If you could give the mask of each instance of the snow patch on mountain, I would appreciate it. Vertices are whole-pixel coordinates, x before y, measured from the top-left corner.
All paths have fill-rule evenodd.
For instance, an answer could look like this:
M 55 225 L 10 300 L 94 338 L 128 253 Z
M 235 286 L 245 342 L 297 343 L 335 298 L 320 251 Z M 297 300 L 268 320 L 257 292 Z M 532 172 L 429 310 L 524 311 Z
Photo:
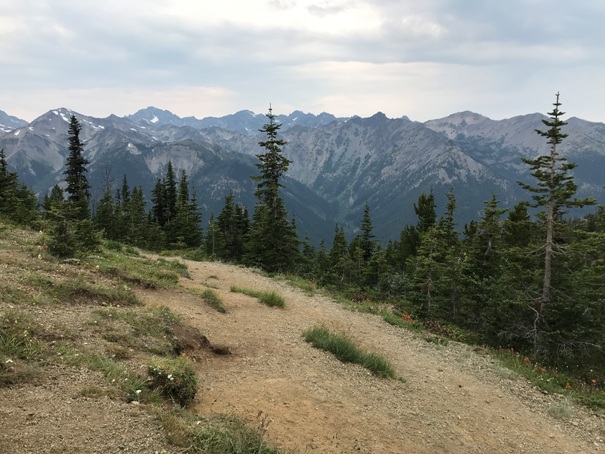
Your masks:
M 133 155 L 140 155 L 141 153 L 141 152 L 134 144 L 129 142 L 127 145 L 127 148 L 130 154 Z

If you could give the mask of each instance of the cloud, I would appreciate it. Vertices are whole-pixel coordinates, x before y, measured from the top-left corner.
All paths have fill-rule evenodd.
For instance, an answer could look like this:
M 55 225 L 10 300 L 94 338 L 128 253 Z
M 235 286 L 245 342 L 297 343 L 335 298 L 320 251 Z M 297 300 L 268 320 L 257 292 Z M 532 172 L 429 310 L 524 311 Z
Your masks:
M 470 2 L 466 0 L 424 0 L 418 3 L 395 0 L 229 0 L 202 3 L 198 0 L 108 0 L 100 1 L 33 0 L 0 3 L 0 81 L 5 92 L 0 94 L 0 108 L 10 113 L 30 112 L 26 118 L 43 113 L 39 108 L 64 94 L 65 103 L 53 102 L 48 108 L 69 104 L 72 94 L 79 93 L 80 99 L 100 106 L 105 104 L 108 113 L 127 110 L 141 99 L 156 99 L 165 103 L 159 107 L 176 110 L 170 99 L 171 95 L 182 109 L 187 100 L 177 101 L 188 90 L 192 93 L 189 111 L 193 113 L 205 95 L 220 112 L 235 106 L 264 111 L 268 101 L 299 109 L 307 106 L 346 115 L 383 110 L 386 114 L 433 117 L 449 108 L 471 109 L 481 108 L 487 116 L 535 110 L 533 93 L 542 98 L 544 88 L 549 94 L 538 105 L 548 105 L 555 84 L 563 94 L 564 88 L 582 100 L 581 111 L 597 115 L 605 99 L 598 82 L 605 66 L 605 56 L 600 47 L 605 40 L 601 17 L 605 17 L 605 2 L 583 1 L 512 0 L 508 2 Z M 94 93 L 105 97 L 95 103 Z M 208 109 L 198 108 L 198 116 Z

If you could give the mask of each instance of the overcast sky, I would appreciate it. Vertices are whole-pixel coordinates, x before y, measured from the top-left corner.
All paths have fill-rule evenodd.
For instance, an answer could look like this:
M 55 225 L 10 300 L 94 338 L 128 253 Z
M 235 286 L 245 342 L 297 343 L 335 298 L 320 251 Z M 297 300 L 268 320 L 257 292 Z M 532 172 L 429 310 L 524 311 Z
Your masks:
M 278 115 L 297 110 L 318 114 L 324 111 L 340 116 L 370 116 L 379 111 L 392 118 L 408 115 L 412 120 L 425 121 L 468 109 L 495 119 L 549 110 L 558 90 L 567 115 L 605 123 L 605 0 L 131 0 L 0 0 L 0 110 L 29 121 L 53 108 L 66 107 L 91 116 L 126 115 L 151 105 L 171 111 L 180 116 L 220 116 L 246 109 L 265 114 L 270 102 Z

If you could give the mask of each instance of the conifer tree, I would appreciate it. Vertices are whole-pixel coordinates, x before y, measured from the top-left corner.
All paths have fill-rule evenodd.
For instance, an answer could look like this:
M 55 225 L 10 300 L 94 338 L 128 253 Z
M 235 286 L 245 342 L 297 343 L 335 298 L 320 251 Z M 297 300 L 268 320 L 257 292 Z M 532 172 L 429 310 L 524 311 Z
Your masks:
M 156 183 L 152 191 L 152 195 L 151 199 L 153 204 L 151 209 L 152 219 L 155 223 L 156 222 L 162 229 L 166 223 L 167 219 L 166 206 L 166 196 L 165 191 L 164 184 L 161 178 L 157 178 Z
M 507 290 L 501 287 L 504 263 L 502 257 L 504 247 L 502 237 L 502 225 L 501 216 L 507 211 L 499 207 L 499 201 L 494 193 L 490 201 L 484 201 L 484 209 L 480 220 L 477 224 L 477 229 L 467 250 L 469 261 L 469 273 L 472 277 L 471 284 L 467 290 L 470 296 L 471 302 L 466 318 L 469 324 L 476 330 L 488 331 L 503 326 L 494 319 L 500 319 L 501 306 L 500 302 L 504 299 Z
M 532 175 L 536 180 L 535 186 L 520 182 L 521 187 L 532 193 L 533 207 L 541 208 L 540 218 L 544 223 L 544 236 L 543 249 L 544 253 L 543 274 L 540 296 L 536 300 L 532 336 L 534 340 L 534 351 L 537 352 L 541 324 L 545 307 L 552 301 L 552 285 L 553 265 L 555 254 L 562 252 L 556 241 L 556 232 L 562 225 L 562 217 L 566 208 L 580 207 L 596 203 L 591 199 L 579 199 L 574 197 L 577 189 L 571 172 L 577 165 L 568 161 L 559 154 L 558 147 L 567 136 L 560 129 L 567 124 L 560 118 L 565 114 L 558 109 L 561 105 L 557 92 L 553 110 L 548 113 L 550 119 L 541 121 L 549 128 L 545 131 L 535 130 L 539 135 L 546 138 L 551 152 L 534 159 L 523 158 L 523 162 L 529 165 Z
M 423 193 L 419 196 L 417 204 L 414 204 L 414 210 L 418 218 L 416 226 L 406 226 L 401 233 L 398 246 L 400 267 L 403 269 L 410 258 L 416 255 L 420 242 L 420 236 L 436 224 L 437 217 L 435 207 L 435 198 L 432 190 L 428 195 Z
M 83 157 L 83 144 L 79 136 L 82 129 L 75 115 L 71 115 L 68 133 L 68 146 L 69 154 L 67 159 L 65 172 L 67 187 L 65 191 L 67 195 L 67 200 L 53 207 L 46 213 L 50 222 L 48 247 L 51 253 L 60 257 L 68 257 L 78 255 L 84 255 L 97 249 L 100 243 L 99 235 L 90 216 L 89 208 L 90 186 L 86 177 L 88 161 Z
M 225 204 L 217 219 L 219 240 L 218 243 L 220 249 L 218 255 L 226 260 L 234 262 L 241 261 L 244 253 L 244 245 L 246 232 L 244 228 L 245 224 L 242 219 L 243 211 L 239 206 L 234 203 L 235 195 L 231 192 L 225 197 Z
M 350 284 L 354 265 L 349 252 L 349 246 L 346 239 L 344 227 L 336 225 L 332 246 L 329 252 L 330 277 L 328 282 L 341 286 Z
M 171 160 L 169 161 L 163 183 L 163 192 L 164 190 L 163 198 L 165 202 L 165 209 L 164 213 L 166 222 L 168 222 L 176 217 L 176 209 L 178 192 L 177 189 L 177 181 Z
M 45 217 L 49 218 L 49 213 L 53 210 L 59 210 L 64 202 L 64 192 L 59 185 L 55 184 L 52 188 L 50 194 L 45 194 L 43 202 L 43 208 L 45 213 Z
M 116 240 L 116 226 L 115 213 L 114 200 L 111 192 L 111 188 L 109 184 L 107 184 L 103 195 L 99 201 L 99 203 L 95 213 L 94 220 L 96 228 L 109 240 Z
M 220 232 L 217 221 L 215 218 L 213 213 L 211 213 L 210 218 L 208 222 L 207 232 L 205 236 L 205 247 L 207 255 L 212 259 L 216 258 L 218 256 L 217 252 L 219 251 L 220 245 L 219 243 L 220 239 Z
M 360 247 L 362 252 L 362 256 L 365 263 L 369 262 L 373 254 L 376 247 L 375 240 L 375 235 L 373 234 L 373 230 L 372 221 L 370 216 L 369 205 L 366 200 L 363 216 L 361 222 L 361 226 Z
M 8 170 L 8 166 L 3 149 L 0 149 L 0 216 L 20 224 L 26 225 L 30 224 L 39 217 L 38 210 L 38 203 L 34 194 L 25 184 L 19 183 L 17 174 Z
M 134 187 L 127 197 L 128 201 L 125 219 L 126 221 L 126 239 L 128 243 L 138 247 L 144 247 L 147 243 L 147 215 L 145 209 L 146 202 L 144 200 L 142 187 Z M 122 193 L 125 194 L 124 190 Z
M 90 186 L 86 177 L 88 161 L 83 157 L 83 143 L 80 139 L 81 126 L 73 113 L 70 118 L 70 123 L 68 133 L 68 146 L 69 154 L 66 163 L 66 168 L 65 173 L 67 186 L 65 191 L 71 205 L 70 209 L 66 211 L 66 215 L 73 215 L 75 219 L 83 220 L 91 217 L 88 209 L 90 193 L 89 192 Z
M 277 123 L 270 107 L 267 115 L 268 121 L 260 131 L 266 135 L 266 140 L 258 142 L 260 146 L 265 149 L 265 153 L 256 155 L 260 162 L 256 165 L 260 171 L 260 175 L 250 177 L 258 183 L 255 195 L 258 200 L 253 217 L 247 244 L 246 260 L 253 265 L 257 265 L 269 272 L 293 270 L 300 254 L 298 238 L 291 222 L 287 221 L 287 212 L 279 190 L 284 187 L 280 180 L 288 169 L 290 161 L 282 155 L 282 148 L 286 142 L 278 138 L 278 133 L 281 125 Z

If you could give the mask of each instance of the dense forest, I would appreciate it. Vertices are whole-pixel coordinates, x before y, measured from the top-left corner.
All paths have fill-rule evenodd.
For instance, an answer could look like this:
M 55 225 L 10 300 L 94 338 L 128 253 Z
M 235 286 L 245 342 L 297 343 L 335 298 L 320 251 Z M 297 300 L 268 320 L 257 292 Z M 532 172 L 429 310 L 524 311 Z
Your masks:
M 64 188 L 56 185 L 39 206 L 34 194 L 8 169 L 4 154 L 0 150 L 0 219 L 47 231 L 49 251 L 58 257 L 73 257 L 94 252 L 102 241 L 115 241 L 154 251 L 177 250 L 191 258 L 239 263 L 273 273 L 294 274 L 341 293 L 360 303 L 370 300 L 388 306 L 395 317 L 420 321 L 431 330 L 486 345 L 519 351 L 541 365 L 564 369 L 579 377 L 605 379 L 605 207 L 595 207 L 593 213 L 579 219 L 565 216 L 570 208 L 594 205 L 593 199 L 577 199 L 572 171 L 575 166 L 558 153 L 557 147 L 566 138 L 558 94 L 553 108 L 539 133 L 550 146 L 550 154 L 524 160 L 534 179 L 534 185 L 519 183 L 529 196 L 509 211 L 500 207 L 497 193 L 487 198 L 481 217 L 461 227 L 454 222 L 457 202 L 454 187 L 447 194 L 447 206 L 437 208 L 434 193 L 422 194 L 414 205 L 416 224 L 403 226 L 399 239 L 382 245 L 374 238 L 370 207 L 366 202 L 357 237 L 347 240 L 343 226 L 335 226 L 330 249 L 323 242 L 315 248 L 307 238 L 298 238 L 295 223 L 289 216 L 280 192 L 290 162 L 280 153 L 285 142 L 279 138 L 279 126 L 270 108 L 257 158 L 259 174 L 250 176 L 257 184 L 256 205 L 251 216 L 232 194 L 227 196 L 220 214 L 208 213 L 204 229 L 196 195 L 190 192 L 188 177 L 183 170 L 178 176 L 170 162 L 147 202 L 140 187 L 130 188 L 126 174 L 116 191 L 108 177 L 103 197 L 92 207 L 78 119 L 71 116 Z

